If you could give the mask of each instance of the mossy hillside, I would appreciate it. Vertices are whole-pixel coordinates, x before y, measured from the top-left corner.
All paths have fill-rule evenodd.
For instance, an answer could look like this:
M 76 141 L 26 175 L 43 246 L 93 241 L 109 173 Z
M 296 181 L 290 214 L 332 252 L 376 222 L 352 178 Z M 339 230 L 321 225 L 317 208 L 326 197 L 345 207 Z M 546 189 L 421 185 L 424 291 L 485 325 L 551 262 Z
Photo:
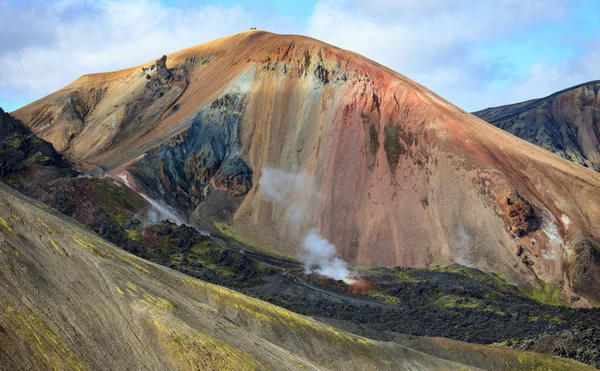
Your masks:
M 215 221 L 213 225 L 218 232 L 224 237 L 241 243 L 245 249 L 249 249 L 258 253 L 263 253 L 273 257 L 282 259 L 296 261 L 298 257 L 275 249 L 269 246 L 262 244 L 241 232 L 230 225 L 224 223 L 220 223 Z
M 454 264 L 444 265 L 438 265 L 430 266 L 429 269 L 433 271 L 441 272 L 454 273 L 482 282 L 495 286 L 499 287 L 503 287 L 513 289 L 514 285 L 510 284 L 503 276 L 492 273 L 485 272 L 480 270 L 476 268 L 472 268 L 468 267 L 455 263 Z
M 218 370 L 289 369 L 277 365 L 308 364 L 305 360 L 264 340 L 217 315 L 212 308 L 180 290 L 182 286 L 169 286 L 169 278 L 178 281 L 180 274 L 127 253 L 86 230 L 79 224 L 57 213 L 52 214 L 24 203 L 25 199 L 10 193 L 4 194 L 5 187 L 0 184 L 0 204 L 12 206 L 0 206 L 3 215 L 15 211 L 14 234 L 0 229 L 3 245 L 18 242 L 19 256 L 0 253 L 1 267 L 28 267 L 26 272 L 13 269 L 1 270 L 0 309 L 0 369 L 43 369 L 66 370 L 95 369 L 189 369 Z M 258 343 L 268 346 L 266 352 Z M 51 244 L 61 248 L 62 254 Z
M 193 328 L 181 321 L 170 321 L 166 323 L 156 319 L 151 322 L 155 328 L 159 344 L 163 347 L 169 356 L 178 364 L 187 369 L 208 370 L 219 370 L 244 371 L 259 370 L 262 368 L 260 364 L 248 354 L 239 349 L 228 344 L 208 334 Z
M 37 198 L 63 213 L 76 219 L 106 239 L 117 244 L 127 241 L 129 237 L 127 230 L 133 230 L 135 226 L 141 224 L 140 219 L 144 219 L 148 211 L 148 207 L 143 199 L 131 191 L 118 185 L 112 179 L 80 177 L 82 178 L 74 178 L 60 179 L 41 186 L 43 193 Z
M 598 310 L 576 310 L 558 306 L 545 305 L 530 299 L 500 277 L 470 268 L 454 265 L 427 269 L 405 268 L 388 269 L 384 268 L 363 269 L 359 272 L 376 288 L 361 294 L 381 302 L 381 305 L 358 303 L 351 301 L 342 303 L 309 297 L 296 297 L 283 293 L 262 293 L 257 296 L 262 299 L 302 314 L 345 321 L 379 330 L 425 336 L 435 336 L 485 344 L 509 340 L 516 344 L 523 344 L 541 334 L 554 333 L 573 328 L 600 328 L 600 314 Z M 349 288 L 341 284 L 339 290 L 345 293 Z M 338 286 L 327 286 L 331 289 Z
M 43 140 L 31 133 L 17 120 L 0 110 L 0 177 L 6 181 L 22 190 L 28 189 L 31 183 L 36 184 L 41 180 L 52 179 L 62 176 L 71 176 L 75 173 L 67 162 L 54 149 L 51 144 Z
M 321 323 L 262 301 L 256 300 L 224 288 L 182 277 L 181 281 L 184 287 L 198 293 L 202 296 L 207 297 L 212 306 L 218 309 L 220 313 L 236 323 L 245 323 L 251 327 L 254 320 L 259 322 L 262 329 L 272 337 L 282 336 L 286 331 L 291 331 L 295 334 L 292 338 L 303 339 L 307 338 L 314 339 L 315 345 L 322 342 L 332 344 L 328 349 L 327 354 L 335 354 L 337 346 L 343 348 L 350 356 L 375 356 L 379 358 L 380 362 L 388 367 L 394 363 L 388 361 L 392 355 L 388 353 L 388 348 L 382 346 L 379 342 L 368 339 L 350 335 L 335 328 Z M 451 359 L 466 364 L 476 358 L 477 368 L 484 364 L 498 364 L 507 369 L 530 370 L 578 370 L 582 368 L 580 363 L 541 354 L 516 352 L 512 350 L 498 351 L 493 348 L 459 342 L 451 342 L 444 339 L 439 339 L 445 342 L 441 351 L 436 351 L 436 356 L 446 359 Z M 411 337 L 412 341 L 418 342 L 431 340 Z M 419 345 L 423 350 L 429 354 L 430 347 Z M 457 357 L 455 353 L 464 354 L 472 354 L 471 356 Z M 415 344 L 411 344 L 411 348 L 419 349 Z M 305 351 L 314 352 L 311 347 Z M 376 315 L 372 311 L 369 315 Z M 548 368 L 538 368 L 543 366 Z
M 531 285 L 531 284 L 521 287 L 521 292 L 528 297 L 532 299 L 545 304 L 554 305 L 558 306 L 559 305 L 565 306 L 567 305 L 564 300 L 561 300 L 561 294 L 562 290 L 559 286 L 551 285 L 536 277 L 537 286 Z
M 394 340 L 411 348 L 432 354 L 466 364 L 472 365 L 481 369 L 494 370 L 548 371 L 553 370 L 575 370 L 594 369 L 572 360 L 548 355 L 530 352 L 519 352 L 503 347 L 491 347 L 482 345 L 466 343 L 442 338 L 421 338 L 402 335 L 396 335 Z
M 0 326 L 3 330 L 0 334 L 0 338 L 7 336 L 14 336 L 18 338 L 20 344 L 32 352 L 37 358 L 42 359 L 53 369 L 58 370 L 68 369 L 79 370 L 84 370 L 85 368 L 83 364 L 70 348 L 66 346 L 60 338 L 34 313 L 24 307 L 18 307 L 9 301 L 4 297 L 0 296 Z M 12 346 L 12 342 L 6 342 L 10 347 L 9 351 L 16 352 L 21 352 L 25 349 L 16 349 Z M 11 329 L 11 333 L 6 333 L 7 329 Z
M 230 319 L 245 322 L 249 320 L 259 321 L 264 326 L 264 332 L 271 333 L 270 326 L 292 332 L 301 339 L 314 338 L 365 354 L 374 354 L 379 348 L 374 341 L 364 338 L 355 336 L 319 322 L 266 302 L 252 298 L 226 288 L 182 277 L 181 280 L 186 287 L 200 292 L 210 300 L 212 306 L 219 308 L 222 313 L 228 312 L 227 307 L 233 307 L 238 313 Z
M 125 249 L 141 257 L 179 271 L 193 277 L 220 284 L 228 287 L 241 288 L 261 283 L 263 275 L 274 274 L 273 270 L 250 258 L 241 252 L 219 246 L 214 240 L 197 232 L 194 228 L 183 225 L 179 226 L 166 220 L 158 224 L 127 230 L 128 240 L 120 245 Z

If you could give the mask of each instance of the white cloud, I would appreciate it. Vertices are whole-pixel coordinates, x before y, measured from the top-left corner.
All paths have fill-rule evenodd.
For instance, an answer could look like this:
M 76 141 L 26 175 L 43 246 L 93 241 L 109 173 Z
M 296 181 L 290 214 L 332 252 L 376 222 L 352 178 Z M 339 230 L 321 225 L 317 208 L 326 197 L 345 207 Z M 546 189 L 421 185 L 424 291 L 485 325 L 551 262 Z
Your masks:
M 57 90 L 83 74 L 121 69 L 146 62 L 171 52 L 256 26 L 273 32 L 302 33 L 362 54 L 393 69 L 426 86 L 463 108 L 471 110 L 540 97 L 564 88 L 597 78 L 597 67 L 600 63 L 600 40 L 582 46 L 580 55 L 562 62 L 548 61 L 542 55 L 537 62 L 521 62 L 514 52 L 503 50 L 511 57 L 503 61 L 503 51 L 497 49 L 498 43 L 525 35 L 537 27 L 563 21 L 568 16 L 572 3 L 567 0 L 507 0 L 485 1 L 459 0 L 370 0 L 319 0 L 306 24 L 299 24 L 297 18 L 282 18 L 272 9 L 260 5 L 216 6 L 199 5 L 181 9 L 163 6 L 159 0 L 118 1 L 114 0 L 60 0 L 56 1 L 22 0 L 28 6 L 16 6 L 6 0 L 0 1 L 0 77 L 0 105 L 31 100 Z M 515 74 L 515 63 L 528 73 Z M 525 63 L 530 63 L 529 69 L 521 67 Z
M 594 78 L 599 60 L 598 48 L 590 48 L 586 56 L 561 64 L 549 64 L 542 59 L 531 67 L 528 76 L 512 76 L 512 67 L 496 57 L 486 57 L 480 51 L 508 37 L 526 33 L 538 25 L 550 22 L 559 22 L 567 17 L 569 2 L 565 0 L 534 0 L 530 1 L 514 0 L 483 1 L 461 0 L 452 1 L 440 0 L 421 1 L 417 0 L 375 0 L 368 2 L 357 0 L 319 0 L 308 25 L 307 32 L 312 36 L 338 46 L 358 52 L 385 65 L 430 88 L 461 107 L 470 110 L 535 98 Z M 500 80 L 506 84 L 502 89 L 492 88 L 493 82 Z
M 83 74 L 121 69 L 144 63 L 168 53 L 220 37 L 239 32 L 259 24 L 264 28 L 279 28 L 284 21 L 275 18 L 265 19 L 254 13 L 247 13 L 243 7 L 203 6 L 181 9 L 163 6 L 159 1 L 151 0 L 117 1 L 64 0 L 55 2 L 33 1 L 27 8 L 10 8 L 9 4 L 0 0 L 0 10 L 10 11 L 10 15 L 1 18 L 27 20 L 28 27 L 16 24 L 11 26 L 13 36 L 22 39 L 18 44 L 12 43 L 8 48 L 9 40 L 3 38 L 0 42 L 0 91 L 37 96 L 42 96 L 62 87 Z M 8 31 L 9 26 L 5 24 L 0 31 Z

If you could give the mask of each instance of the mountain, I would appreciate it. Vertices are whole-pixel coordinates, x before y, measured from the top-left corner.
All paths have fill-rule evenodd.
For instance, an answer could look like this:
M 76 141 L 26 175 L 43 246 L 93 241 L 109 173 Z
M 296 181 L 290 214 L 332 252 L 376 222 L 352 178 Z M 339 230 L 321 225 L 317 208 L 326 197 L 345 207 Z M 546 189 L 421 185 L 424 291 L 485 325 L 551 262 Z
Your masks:
M 563 90 L 544 98 L 508 105 L 484 109 L 472 114 L 510 133 L 544 148 L 557 154 L 564 158 L 600 172 L 600 81 L 592 81 Z
M 0 369 L 51 369 L 72 370 L 95 369 L 182 369 L 217 370 L 376 369 L 417 370 L 441 369 L 456 370 L 508 367 L 512 369 L 584 370 L 594 368 L 574 361 L 540 354 L 468 344 L 449 340 L 399 336 L 394 342 L 375 341 L 353 335 L 272 305 L 190 277 L 139 258 L 113 246 L 71 219 L 29 199 L 0 182 L 0 277 Z
M 334 244 L 343 259 L 364 266 L 424 266 L 458 262 L 499 274 L 533 295 L 550 296 L 572 306 L 591 306 L 600 299 L 600 174 L 574 164 L 488 124 L 449 103 L 422 86 L 360 55 L 306 37 L 249 31 L 186 49 L 126 70 L 82 76 L 68 86 L 13 113 L 21 121 L 89 174 L 112 176 L 148 197 L 168 204 L 203 229 L 234 238 L 261 251 L 297 257 L 309 230 L 313 227 Z

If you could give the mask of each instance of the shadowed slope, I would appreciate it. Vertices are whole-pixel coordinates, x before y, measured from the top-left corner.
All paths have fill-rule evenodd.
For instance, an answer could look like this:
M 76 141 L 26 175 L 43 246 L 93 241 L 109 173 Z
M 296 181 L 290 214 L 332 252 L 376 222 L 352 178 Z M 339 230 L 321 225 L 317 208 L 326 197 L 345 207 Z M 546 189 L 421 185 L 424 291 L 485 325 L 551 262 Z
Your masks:
M 222 231 L 262 249 L 295 255 L 306 230 L 315 225 L 335 244 L 343 258 L 363 265 L 422 266 L 432 263 L 462 262 L 503 274 L 526 290 L 544 292 L 548 286 L 562 289 L 561 301 L 581 306 L 591 305 L 583 296 L 600 301 L 600 234 L 600 175 L 572 164 L 548 152 L 482 122 L 405 77 L 359 55 L 305 37 L 250 31 L 182 50 L 156 62 L 117 72 L 84 76 L 63 89 L 13 113 L 38 133 L 52 142 L 73 158 L 102 167 L 109 175 L 124 176 L 141 191 L 166 202 L 194 218 L 203 228 Z M 292 174 L 307 173 L 320 196 L 302 191 L 296 183 L 285 201 L 275 205 L 263 201 L 263 191 L 257 186 L 263 167 L 274 166 Z M 294 219 L 296 205 L 309 205 L 301 222 Z
M 554 93 L 547 97 L 514 104 L 484 109 L 473 113 L 482 119 L 521 138 L 536 144 L 578 164 L 600 171 L 600 81 L 592 81 Z

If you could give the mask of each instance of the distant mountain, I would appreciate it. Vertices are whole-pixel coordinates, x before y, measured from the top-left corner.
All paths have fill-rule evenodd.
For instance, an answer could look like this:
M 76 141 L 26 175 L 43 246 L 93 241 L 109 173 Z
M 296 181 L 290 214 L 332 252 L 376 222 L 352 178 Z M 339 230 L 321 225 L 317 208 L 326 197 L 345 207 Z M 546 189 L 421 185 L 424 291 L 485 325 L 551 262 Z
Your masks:
M 497 127 L 555 153 L 564 158 L 600 172 L 600 81 L 591 81 L 553 94 L 547 97 L 514 104 L 484 109 L 473 114 Z
M 590 306 L 600 298 L 600 174 L 579 167 L 532 144 L 485 123 L 400 74 L 362 56 L 307 37 L 275 34 L 253 30 L 198 45 L 132 68 L 114 72 L 85 75 L 63 88 L 12 113 L 35 133 L 52 143 L 59 152 L 108 176 L 123 180 L 147 196 L 169 205 L 202 229 L 236 238 L 257 250 L 297 257 L 308 229 L 319 227 L 321 234 L 333 243 L 342 259 L 364 266 L 422 266 L 460 262 L 500 274 L 523 289 L 549 295 L 566 304 Z M 268 199 L 269 187 L 259 185 L 261 177 L 269 176 L 285 193 L 275 203 Z

